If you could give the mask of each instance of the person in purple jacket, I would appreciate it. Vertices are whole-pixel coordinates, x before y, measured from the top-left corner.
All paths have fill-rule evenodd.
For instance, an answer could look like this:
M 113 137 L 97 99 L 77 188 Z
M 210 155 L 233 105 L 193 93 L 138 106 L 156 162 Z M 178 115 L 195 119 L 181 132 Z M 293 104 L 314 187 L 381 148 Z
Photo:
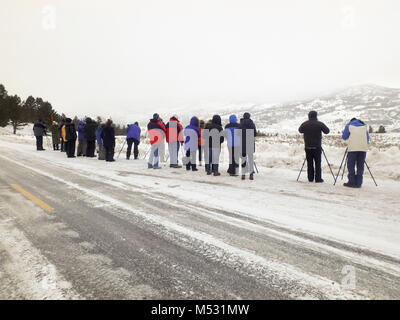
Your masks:
M 86 156 L 86 152 L 87 144 L 85 130 L 85 125 L 84 121 L 80 120 L 77 127 L 78 135 L 78 141 L 77 156 Z
M 132 148 L 132 144 L 134 144 L 134 160 L 138 159 L 139 152 L 138 149 L 138 145 L 140 144 L 140 140 L 141 130 L 138 124 L 138 122 L 136 122 L 133 124 L 128 125 L 127 132 L 127 139 L 126 137 L 128 148 L 127 147 L 126 159 L 129 160 L 130 158 Z

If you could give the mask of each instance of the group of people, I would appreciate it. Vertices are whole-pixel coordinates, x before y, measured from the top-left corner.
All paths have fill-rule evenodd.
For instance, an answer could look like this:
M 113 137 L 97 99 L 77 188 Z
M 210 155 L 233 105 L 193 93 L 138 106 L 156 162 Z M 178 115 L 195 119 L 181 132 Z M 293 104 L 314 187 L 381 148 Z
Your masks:
M 223 129 L 220 115 L 215 115 L 208 121 L 200 120 L 195 116 L 190 119 L 190 123 L 184 129 L 177 115 L 173 115 L 166 124 L 156 112 L 147 126 L 150 143 L 149 156 L 147 161 L 149 169 L 161 169 L 160 162 L 160 157 L 164 157 L 165 147 L 165 141 L 168 145 L 170 167 L 177 169 L 185 166 L 187 170 L 198 171 L 197 162 L 201 167 L 204 159 L 206 175 L 220 176 L 219 166 L 222 143 L 226 140 L 229 156 L 229 166 L 227 171 L 230 176 L 238 176 L 240 166 L 242 179 L 249 175 L 250 180 L 254 180 L 254 162 L 256 127 L 249 113 L 245 112 L 240 120 L 233 114 L 229 116 L 229 121 Z M 58 124 L 53 121 L 51 128 L 53 149 L 66 153 L 68 158 L 74 158 L 77 149 L 77 156 L 95 157 L 95 146 L 97 140 L 98 150 L 98 159 L 114 162 L 115 134 L 112 119 L 101 125 L 89 118 L 84 121 L 79 121 L 77 128 L 70 118 L 65 118 Z M 354 188 L 362 187 L 365 158 L 370 139 L 367 127 L 363 121 L 353 118 L 346 126 L 341 137 L 348 142 L 348 149 L 347 164 L 349 181 L 344 186 Z M 311 111 L 308 116 L 309 120 L 305 122 L 299 127 L 299 131 L 304 137 L 308 177 L 309 182 L 322 183 L 321 157 L 322 153 L 322 133 L 326 134 L 330 132 L 329 128 L 317 118 L 317 111 Z M 133 145 L 133 154 L 135 161 L 139 156 L 138 148 L 141 138 L 141 130 L 137 121 L 127 126 L 127 134 L 126 138 L 127 146 L 126 159 L 130 159 Z M 40 120 L 34 124 L 33 130 L 36 137 L 37 151 L 43 150 L 43 137 L 46 133 L 47 126 Z M 179 164 L 179 151 L 182 147 L 182 162 L 183 166 Z M 79 143 L 76 149 L 76 139 Z
M 149 169 L 161 169 L 159 162 L 165 146 L 165 140 L 168 145 L 170 165 L 171 168 L 183 168 L 179 163 L 179 149 L 183 148 L 182 164 L 186 167 L 186 170 L 198 171 L 197 162 L 201 167 L 204 158 L 205 168 L 207 175 L 211 175 L 217 176 L 221 175 L 219 168 L 221 145 L 226 139 L 228 147 L 230 161 L 228 171 L 230 176 L 239 176 L 239 159 L 241 160 L 242 174 L 242 180 L 248 174 L 250 179 L 254 180 L 254 160 L 256 127 L 250 116 L 246 111 L 239 123 L 236 115 L 230 115 L 229 122 L 223 129 L 220 115 L 214 115 L 209 121 L 200 120 L 195 116 L 190 119 L 190 123 L 183 129 L 177 115 L 173 115 L 166 125 L 162 120 L 159 115 L 155 113 L 147 126 L 151 146 L 149 151 L 148 166 Z
M 366 124 L 361 120 L 352 117 L 350 122 L 346 125 L 341 138 L 347 142 L 347 156 L 348 182 L 344 183 L 344 187 L 355 188 L 361 188 L 363 181 L 364 166 L 370 138 Z M 322 148 L 322 133 L 329 134 L 330 130 L 324 123 L 318 120 L 317 111 L 310 111 L 308 115 L 309 120 L 301 124 L 298 131 L 304 135 L 305 149 L 307 164 L 308 181 L 319 183 L 325 182 L 322 178 L 321 164 Z
M 60 150 L 61 152 L 65 152 L 68 158 L 75 158 L 75 150 L 78 157 L 83 156 L 91 158 L 95 158 L 96 142 L 98 146 L 98 159 L 110 162 L 114 162 L 115 132 L 112 120 L 108 120 L 105 124 L 100 125 L 89 117 L 84 121 L 79 121 L 77 128 L 71 118 L 64 118 L 58 125 L 54 120 L 50 128 L 52 137 L 53 150 Z M 33 129 L 36 140 L 36 146 L 38 151 L 43 151 L 43 136 L 47 134 L 47 128 L 44 122 L 40 119 L 34 124 Z M 76 142 L 78 139 L 78 145 L 76 148 Z

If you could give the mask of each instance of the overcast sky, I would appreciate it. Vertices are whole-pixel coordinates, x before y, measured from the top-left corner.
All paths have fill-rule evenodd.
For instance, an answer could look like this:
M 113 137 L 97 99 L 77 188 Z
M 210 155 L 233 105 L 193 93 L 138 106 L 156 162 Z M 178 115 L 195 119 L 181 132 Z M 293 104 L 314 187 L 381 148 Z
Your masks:
M 400 0 L 147 0 L 1 0 L 0 17 L 0 83 L 4 84 L 10 93 L 17 93 L 24 99 L 29 95 L 40 96 L 51 102 L 56 110 L 68 114 L 113 116 L 142 111 L 151 114 L 155 111 L 186 107 L 207 106 L 209 102 L 232 103 L 250 102 L 261 103 L 276 102 L 309 96 L 353 84 L 372 83 L 400 88 L 400 43 L 399 39 L 400 21 Z

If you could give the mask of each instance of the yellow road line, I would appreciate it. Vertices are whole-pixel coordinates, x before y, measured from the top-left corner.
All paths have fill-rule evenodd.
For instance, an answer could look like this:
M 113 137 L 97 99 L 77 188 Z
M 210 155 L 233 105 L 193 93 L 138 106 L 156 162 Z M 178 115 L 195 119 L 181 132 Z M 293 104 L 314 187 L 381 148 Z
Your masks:
M 49 212 L 51 212 L 55 209 L 49 205 L 39 199 L 21 187 L 15 184 L 11 184 L 11 185 L 14 189 L 18 191 L 26 197 L 41 207 L 45 210 Z

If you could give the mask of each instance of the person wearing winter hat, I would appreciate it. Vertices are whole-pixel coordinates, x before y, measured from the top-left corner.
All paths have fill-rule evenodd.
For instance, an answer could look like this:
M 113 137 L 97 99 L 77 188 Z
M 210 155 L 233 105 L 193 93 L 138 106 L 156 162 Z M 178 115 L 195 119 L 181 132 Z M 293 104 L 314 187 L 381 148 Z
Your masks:
M 105 150 L 105 160 L 108 162 L 113 162 L 115 161 L 114 157 L 115 145 L 115 130 L 113 126 L 113 121 L 110 119 L 108 119 L 105 126 L 101 132 L 101 136 Z
M 362 121 L 358 119 L 353 118 L 346 126 L 342 135 L 342 139 L 346 141 L 348 146 L 347 166 L 348 168 L 348 182 L 343 184 L 345 187 L 356 188 L 361 188 L 363 182 L 363 178 L 364 166 L 368 148 L 368 145 L 370 141 L 370 138 L 366 124 Z M 357 168 L 357 174 L 355 169 Z
M 46 135 L 46 126 L 42 120 L 43 119 L 39 119 L 34 125 L 33 127 L 33 131 L 36 139 L 36 145 L 37 151 L 42 151 L 46 150 L 43 148 L 43 135 Z
M 80 120 L 78 124 L 77 130 L 78 132 L 78 140 L 77 155 L 78 157 L 82 156 L 86 156 L 87 140 L 86 141 L 85 126 L 85 122 L 81 120 Z
M 177 115 L 173 115 L 170 119 L 166 126 L 166 142 L 168 143 L 168 147 L 170 159 L 170 168 L 179 168 L 183 167 L 178 164 L 178 160 L 179 148 L 183 144 L 184 140 L 183 133 L 183 129 Z
M 152 118 L 149 122 L 147 126 L 151 146 L 150 153 L 148 161 L 148 168 L 151 169 L 151 168 L 156 169 L 161 169 L 161 166 L 159 166 L 159 157 L 160 147 L 163 142 L 164 136 L 166 132 L 166 129 L 162 121 L 157 113 L 155 113 Z
M 204 145 L 205 167 L 208 176 L 212 174 L 215 176 L 219 176 L 219 159 L 221 151 L 221 145 L 224 141 L 223 129 L 221 122 L 221 117 L 218 115 L 214 115 L 211 121 L 206 126 L 204 131 L 205 147 Z
M 126 139 L 128 147 L 127 148 L 126 159 L 129 160 L 130 158 L 132 148 L 132 144 L 134 144 L 134 159 L 137 160 L 139 155 L 138 146 L 140 144 L 140 140 L 141 130 L 139 126 L 138 122 L 136 122 L 133 124 L 128 125 L 127 131 L 127 135 Z
M 246 174 L 249 174 L 250 181 L 254 179 L 254 164 L 255 142 L 255 138 L 257 134 L 256 127 L 249 113 L 247 112 L 243 114 L 243 118 L 240 121 L 239 127 L 241 135 L 241 142 L 240 140 L 241 148 L 241 158 L 242 176 L 242 180 L 246 180 L 245 179 Z
M 92 158 L 95 157 L 95 153 L 96 135 L 96 131 L 98 127 L 98 124 L 90 118 L 88 117 L 86 120 L 86 124 L 84 128 L 87 143 L 86 150 L 86 157 Z
M 236 115 L 232 114 L 229 118 L 229 123 L 225 127 L 225 136 L 227 140 L 227 144 L 229 153 L 229 167 L 227 172 L 232 176 L 238 176 L 237 172 L 239 165 L 238 166 L 239 158 L 239 153 L 240 137 L 238 134 L 239 130 L 239 125 L 238 120 Z
M 325 181 L 322 178 L 321 164 L 322 146 L 322 133 L 329 134 L 330 130 L 324 123 L 318 120 L 318 116 L 317 112 L 313 110 L 309 112 L 308 116 L 309 120 L 301 124 L 298 130 L 304 135 L 305 149 L 307 164 L 308 179 L 310 183 L 314 181 L 317 183 L 321 183 Z M 315 169 L 313 168 L 315 163 Z
M 199 121 L 197 117 L 192 117 L 189 125 L 185 127 L 184 133 L 185 137 L 185 143 L 184 148 L 186 151 L 186 170 L 199 171 L 196 167 L 196 153 L 198 149 L 198 140 L 200 136 L 199 125 Z
M 66 118 L 64 126 L 62 128 L 62 137 L 63 137 L 66 150 L 67 157 L 70 158 L 75 158 L 75 149 L 77 136 L 76 131 L 75 124 L 73 123 L 71 118 Z

